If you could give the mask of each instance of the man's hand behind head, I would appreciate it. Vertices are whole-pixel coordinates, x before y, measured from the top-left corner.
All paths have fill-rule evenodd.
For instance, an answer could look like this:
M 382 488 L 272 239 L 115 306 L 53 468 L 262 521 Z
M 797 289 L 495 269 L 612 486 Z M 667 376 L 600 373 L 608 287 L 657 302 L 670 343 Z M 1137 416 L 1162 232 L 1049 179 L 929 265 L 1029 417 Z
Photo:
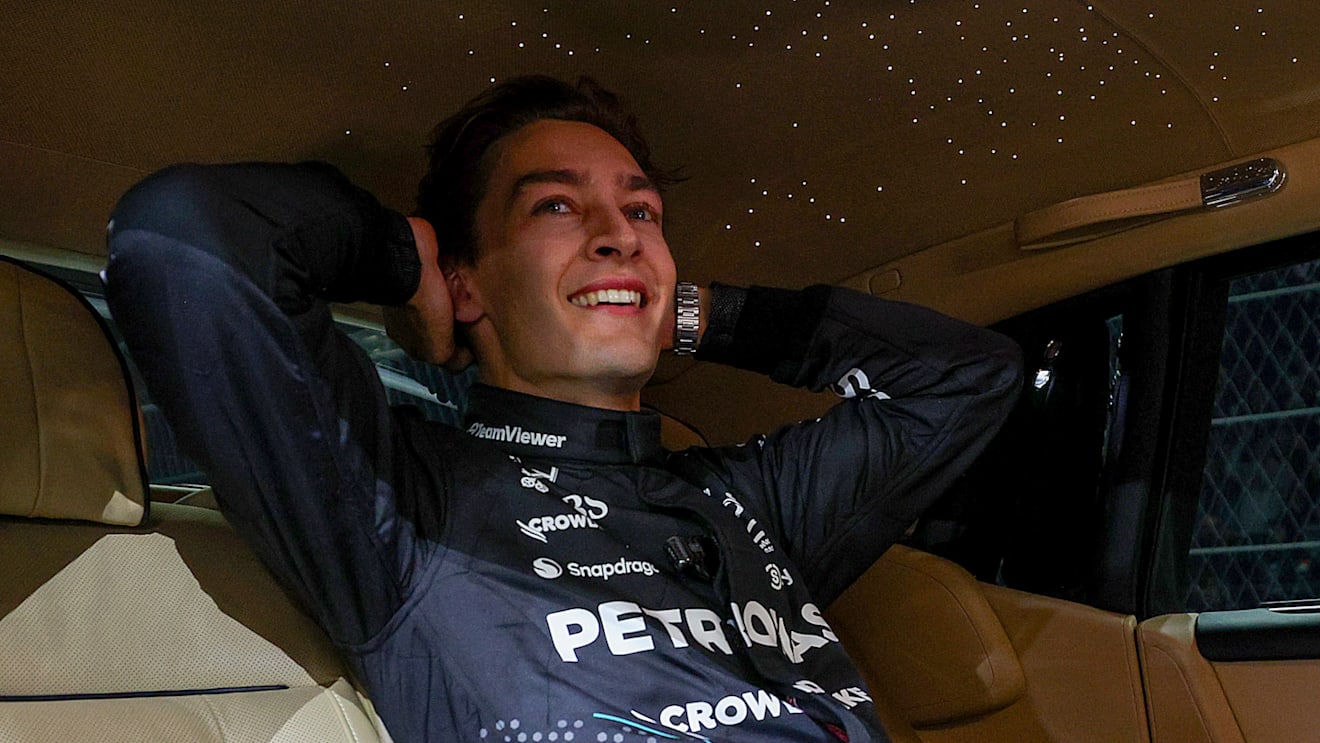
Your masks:
M 413 357 L 421 361 L 442 366 L 451 371 L 461 371 L 473 362 L 473 354 L 462 342 L 456 331 L 453 304 L 445 277 L 438 263 L 438 246 L 433 228 L 426 220 L 410 216 L 409 220 L 421 265 L 421 277 L 417 291 L 405 306 L 384 308 L 385 329 L 389 337 Z

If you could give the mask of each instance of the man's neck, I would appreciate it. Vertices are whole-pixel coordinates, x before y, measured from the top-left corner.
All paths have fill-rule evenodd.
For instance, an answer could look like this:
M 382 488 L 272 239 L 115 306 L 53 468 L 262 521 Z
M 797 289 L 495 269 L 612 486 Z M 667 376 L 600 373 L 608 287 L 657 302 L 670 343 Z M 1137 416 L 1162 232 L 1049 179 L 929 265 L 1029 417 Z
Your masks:
M 627 412 L 640 410 L 640 386 L 630 382 L 614 388 L 608 383 L 585 383 L 578 379 L 550 380 L 534 383 L 515 377 L 503 379 L 492 379 L 483 371 L 479 377 L 484 384 L 538 397 L 590 407 Z

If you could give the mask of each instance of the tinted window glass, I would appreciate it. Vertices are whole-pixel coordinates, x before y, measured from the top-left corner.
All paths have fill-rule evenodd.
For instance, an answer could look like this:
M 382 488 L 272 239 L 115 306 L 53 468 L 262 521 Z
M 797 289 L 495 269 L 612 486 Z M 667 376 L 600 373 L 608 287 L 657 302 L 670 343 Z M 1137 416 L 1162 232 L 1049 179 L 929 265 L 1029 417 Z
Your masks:
M 384 332 L 378 329 L 338 323 L 340 329 L 365 350 L 375 364 L 386 391 L 387 400 L 393 405 L 413 405 L 419 407 L 428 420 L 458 426 L 466 407 L 467 389 L 475 379 L 475 367 L 455 376 L 441 368 L 414 360 L 388 338 Z
M 1185 605 L 1193 611 L 1251 608 L 1263 602 L 1304 599 L 1320 596 L 1320 425 L 1320 261 L 1311 261 L 1236 279 L 1230 285 L 1219 374 L 1201 494 L 1189 558 L 1190 589 Z

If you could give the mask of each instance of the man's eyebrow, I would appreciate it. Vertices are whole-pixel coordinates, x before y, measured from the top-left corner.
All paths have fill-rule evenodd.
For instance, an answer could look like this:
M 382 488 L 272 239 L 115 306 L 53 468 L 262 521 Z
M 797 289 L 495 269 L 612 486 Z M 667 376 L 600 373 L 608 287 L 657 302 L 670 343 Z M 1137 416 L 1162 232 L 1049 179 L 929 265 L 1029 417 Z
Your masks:
M 643 175 L 623 175 L 619 177 L 620 186 L 625 190 L 630 192 L 649 191 L 659 195 L 659 188 L 651 179 Z
M 586 180 L 581 172 L 568 169 L 554 169 L 532 171 L 520 176 L 514 183 L 509 194 L 508 203 L 511 207 L 525 188 L 531 185 L 546 183 L 555 183 L 576 186 L 580 185 Z
M 527 187 L 531 185 L 547 183 L 555 183 L 573 186 L 583 185 L 588 180 L 582 172 L 570 169 L 548 169 L 528 172 L 516 179 L 510 191 L 508 202 L 510 207 Z M 619 188 L 629 192 L 640 192 L 647 191 L 659 194 L 659 189 L 650 178 L 639 174 L 625 174 L 618 177 Z

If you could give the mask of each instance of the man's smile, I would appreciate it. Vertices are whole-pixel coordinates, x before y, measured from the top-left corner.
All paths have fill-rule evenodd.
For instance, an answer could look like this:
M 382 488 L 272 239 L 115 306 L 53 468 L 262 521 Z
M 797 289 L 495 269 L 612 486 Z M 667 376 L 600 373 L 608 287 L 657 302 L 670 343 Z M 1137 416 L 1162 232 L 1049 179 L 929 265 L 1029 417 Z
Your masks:
M 639 292 L 630 290 L 610 289 L 601 290 L 574 295 L 570 300 L 575 305 L 586 307 L 600 304 L 641 306 L 643 295 Z
M 589 308 L 601 305 L 640 308 L 647 306 L 647 291 L 644 283 L 634 278 L 618 278 L 595 281 L 569 295 L 568 301 L 576 306 Z

